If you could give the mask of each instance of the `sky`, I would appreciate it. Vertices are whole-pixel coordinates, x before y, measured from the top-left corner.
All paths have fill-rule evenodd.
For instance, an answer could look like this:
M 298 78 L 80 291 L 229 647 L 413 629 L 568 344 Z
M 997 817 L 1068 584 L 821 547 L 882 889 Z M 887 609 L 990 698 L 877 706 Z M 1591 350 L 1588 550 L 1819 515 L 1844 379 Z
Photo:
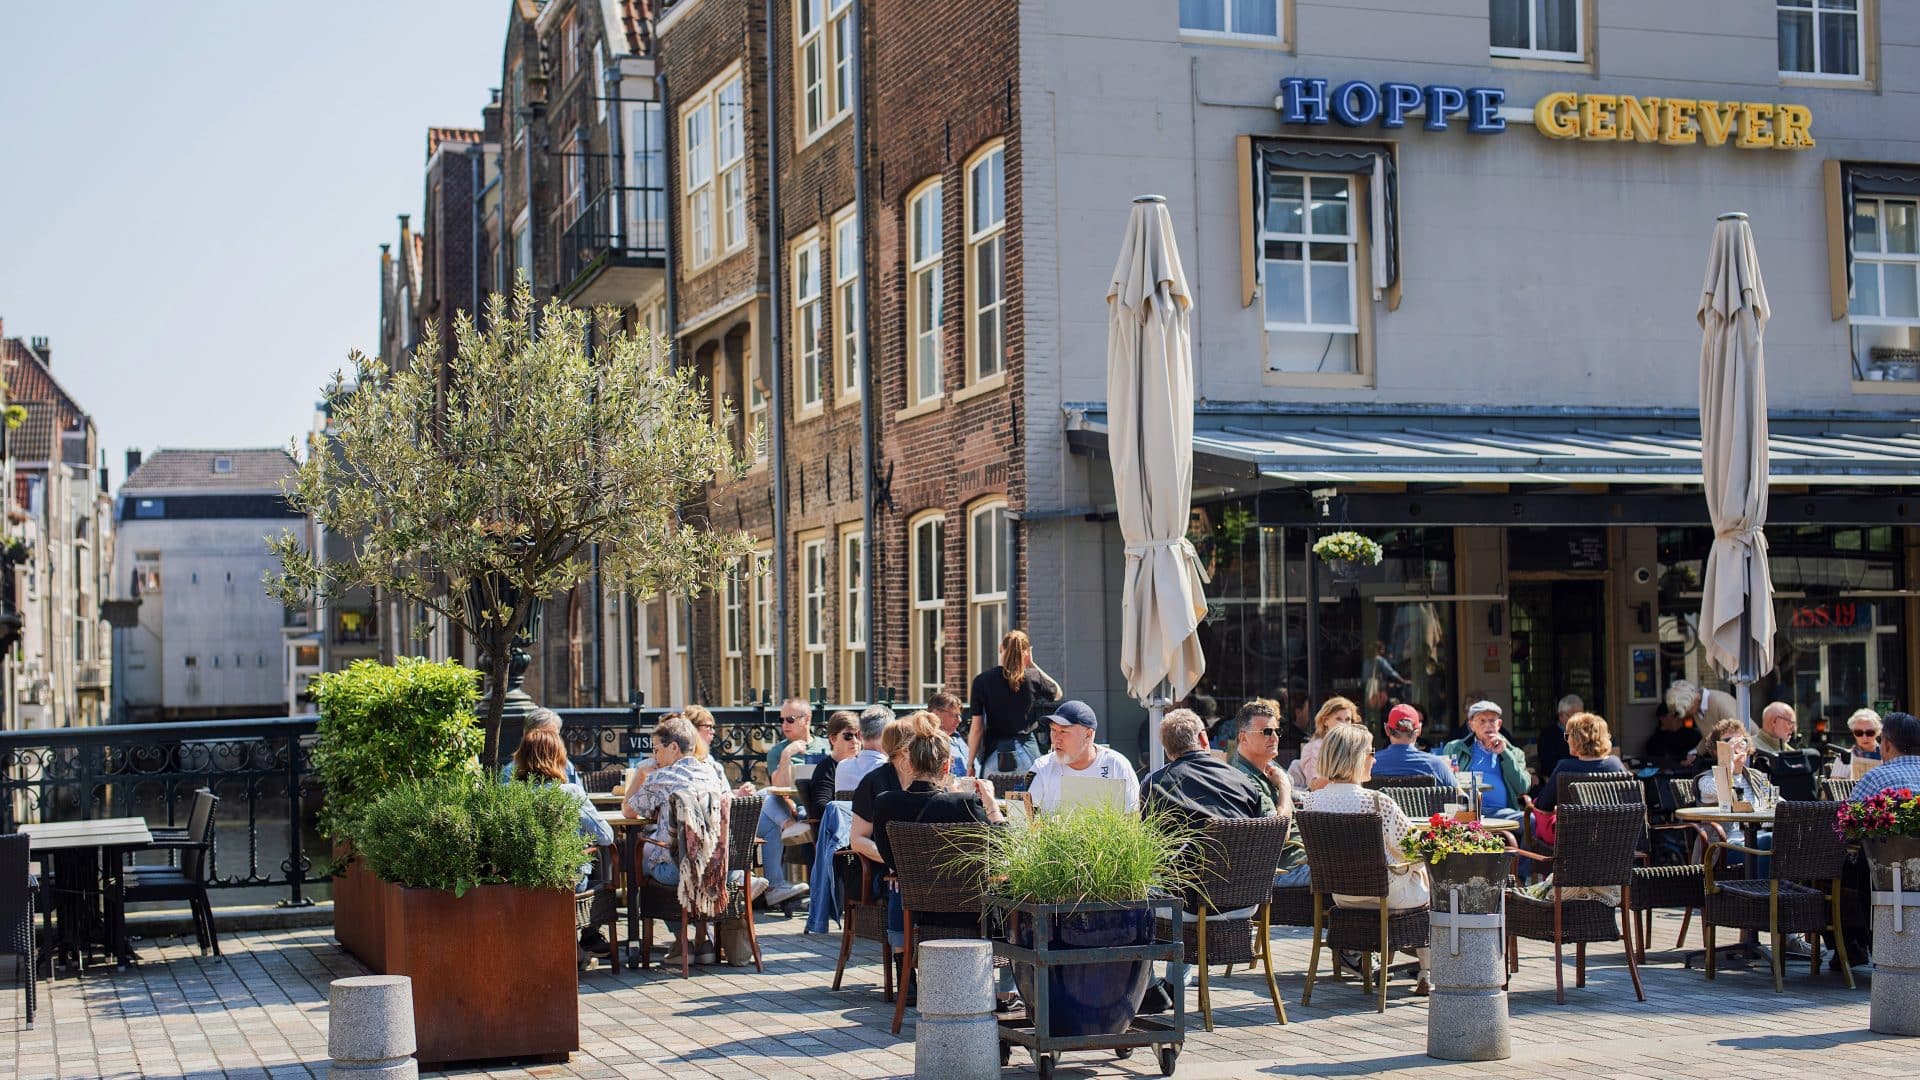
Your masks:
M 355 349 L 378 350 L 379 244 L 395 242 L 401 212 L 420 224 L 427 127 L 477 127 L 491 88 L 498 86 L 509 0 L 216 0 L 61 2 L 0 1 L 0 313 L 6 337 L 49 337 L 53 375 L 93 418 L 117 489 L 127 448 L 283 446 L 309 429 L 319 389 Z

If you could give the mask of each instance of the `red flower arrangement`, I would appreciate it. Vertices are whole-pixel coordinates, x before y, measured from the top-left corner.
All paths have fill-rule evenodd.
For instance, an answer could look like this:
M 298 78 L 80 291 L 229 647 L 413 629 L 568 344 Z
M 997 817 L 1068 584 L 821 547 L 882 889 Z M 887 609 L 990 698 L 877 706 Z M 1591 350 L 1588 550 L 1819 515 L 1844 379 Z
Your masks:
M 1442 814 L 1436 814 L 1429 818 L 1425 828 L 1410 830 L 1401 840 L 1400 849 L 1408 858 L 1435 863 L 1442 862 L 1449 854 L 1473 854 L 1498 853 L 1506 850 L 1505 842 L 1477 822 L 1460 822 Z
M 1846 803 L 1841 806 L 1835 827 L 1848 840 L 1874 839 L 1901 836 L 1920 836 L 1920 798 L 1908 787 L 1879 792 L 1862 801 Z

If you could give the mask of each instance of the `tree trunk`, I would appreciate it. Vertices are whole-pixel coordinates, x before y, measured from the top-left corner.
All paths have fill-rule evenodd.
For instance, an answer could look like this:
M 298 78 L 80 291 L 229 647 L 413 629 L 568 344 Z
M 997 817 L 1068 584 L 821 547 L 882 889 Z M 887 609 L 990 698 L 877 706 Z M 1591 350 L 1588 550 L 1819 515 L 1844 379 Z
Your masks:
M 500 766 L 500 736 L 511 661 L 513 631 L 509 628 L 494 626 L 488 632 L 488 671 L 489 687 L 482 719 L 488 756 L 488 776 L 498 775 Z

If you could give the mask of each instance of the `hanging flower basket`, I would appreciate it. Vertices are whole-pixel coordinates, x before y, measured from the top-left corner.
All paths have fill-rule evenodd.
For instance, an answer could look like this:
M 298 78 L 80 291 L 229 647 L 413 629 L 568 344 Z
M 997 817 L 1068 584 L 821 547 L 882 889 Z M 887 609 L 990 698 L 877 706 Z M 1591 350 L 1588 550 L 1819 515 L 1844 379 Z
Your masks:
M 1357 532 L 1341 531 L 1324 536 L 1314 543 L 1313 552 L 1317 558 L 1327 563 L 1336 580 L 1353 580 L 1362 568 L 1378 565 L 1383 560 L 1383 550 L 1377 542 Z

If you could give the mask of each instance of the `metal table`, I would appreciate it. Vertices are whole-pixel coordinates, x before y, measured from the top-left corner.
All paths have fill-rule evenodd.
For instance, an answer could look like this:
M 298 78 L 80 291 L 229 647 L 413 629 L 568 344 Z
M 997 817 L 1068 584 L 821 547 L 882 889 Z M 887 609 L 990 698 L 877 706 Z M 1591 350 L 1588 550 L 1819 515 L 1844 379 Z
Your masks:
M 144 818 L 113 818 L 66 822 L 37 823 L 20 826 L 20 833 L 29 837 L 31 853 L 39 857 L 50 878 L 58 932 L 55 957 L 83 971 L 87 956 L 98 935 L 108 955 L 124 966 L 135 960 L 125 932 L 123 860 L 127 851 L 149 845 L 153 839 Z
M 614 831 L 616 839 L 615 847 L 616 873 L 623 877 L 627 895 L 628 917 L 627 921 L 628 947 L 639 938 L 639 894 L 642 886 L 640 848 L 647 832 L 656 822 L 650 817 L 626 818 L 621 808 L 597 810 L 598 816 Z

